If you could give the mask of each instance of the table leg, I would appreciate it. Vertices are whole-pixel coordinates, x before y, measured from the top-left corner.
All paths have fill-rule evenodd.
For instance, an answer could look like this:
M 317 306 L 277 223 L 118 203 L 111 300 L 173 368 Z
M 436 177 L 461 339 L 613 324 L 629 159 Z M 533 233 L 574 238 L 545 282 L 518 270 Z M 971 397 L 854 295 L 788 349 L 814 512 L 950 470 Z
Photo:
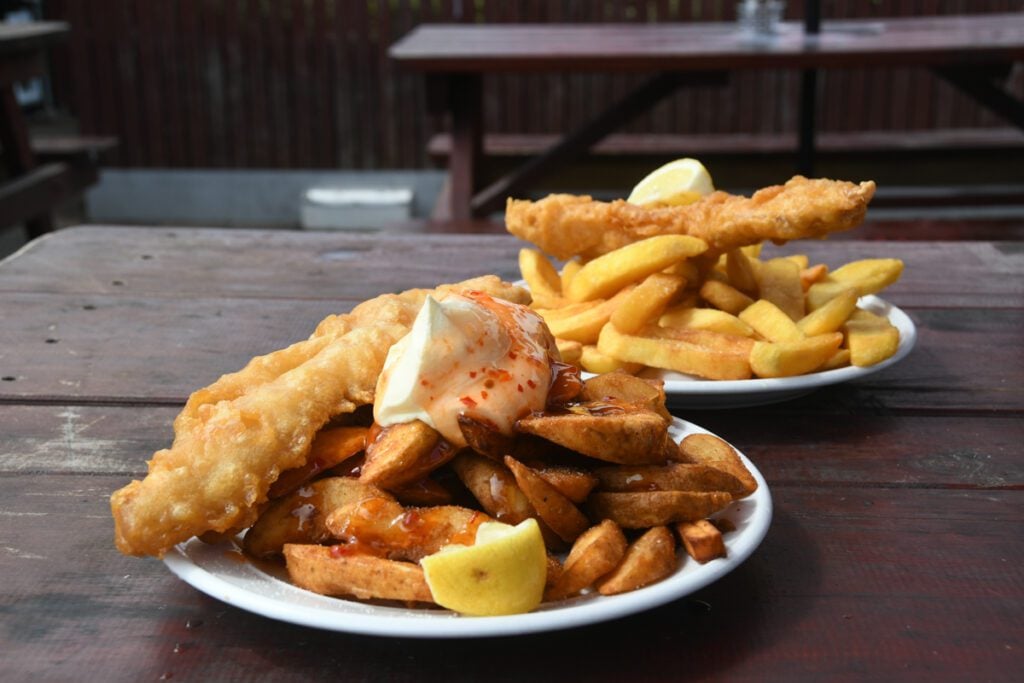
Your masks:
M 451 220 L 467 220 L 473 217 L 471 204 L 478 181 L 482 151 L 482 81 L 479 75 L 460 75 L 450 77 L 448 94 L 452 119 L 452 148 L 449 166 L 450 216 Z
M 815 141 L 817 94 L 817 71 L 812 69 L 801 71 L 799 118 L 797 172 L 808 177 L 814 177 L 815 171 Z
M 13 85 L 8 83 L 0 86 L 0 144 L 3 148 L 4 164 L 10 178 L 16 178 L 30 172 L 35 166 L 35 160 L 30 147 L 29 132 L 23 113 L 14 93 Z M 31 239 L 54 229 L 52 217 L 48 212 L 25 221 L 27 236 Z M 0 224 L 0 228 L 8 226 Z M 4 217 L 0 216 L 0 222 Z

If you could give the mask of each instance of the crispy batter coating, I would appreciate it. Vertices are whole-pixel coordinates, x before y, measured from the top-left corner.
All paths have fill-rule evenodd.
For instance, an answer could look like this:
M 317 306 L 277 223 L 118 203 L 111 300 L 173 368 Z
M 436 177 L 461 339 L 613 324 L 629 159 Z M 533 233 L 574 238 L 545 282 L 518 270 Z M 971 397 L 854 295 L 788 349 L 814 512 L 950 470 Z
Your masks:
M 124 554 L 161 556 L 175 544 L 209 531 L 221 532 L 251 526 L 270 486 L 284 470 L 304 465 L 314 435 L 333 417 L 372 402 L 375 386 L 390 346 L 408 332 L 429 290 L 419 289 L 397 294 L 386 294 L 358 305 L 351 313 L 326 317 L 309 339 L 252 360 L 242 370 L 226 375 L 192 395 L 174 423 L 175 437 L 171 447 L 154 453 L 146 479 L 133 482 L 111 495 L 116 545 Z M 528 294 L 492 275 L 437 289 L 474 289 L 519 302 L 528 302 Z
M 618 200 L 611 202 L 594 201 L 588 196 L 554 194 L 536 202 L 509 199 L 506 211 L 506 224 L 509 232 L 559 259 L 567 259 L 575 256 L 590 259 L 644 238 L 665 234 L 685 234 L 700 238 L 709 244 L 709 253 L 721 253 L 737 247 L 769 240 L 780 242 L 803 238 L 822 238 L 831 233 L 850 229 L 861 223 L 875 190 L 874 181 L 855 183 L 795 176 L 784 185 L 763 188 L 749 198 L 718 191 L 693 204 L 681 206 L 645 207 Z

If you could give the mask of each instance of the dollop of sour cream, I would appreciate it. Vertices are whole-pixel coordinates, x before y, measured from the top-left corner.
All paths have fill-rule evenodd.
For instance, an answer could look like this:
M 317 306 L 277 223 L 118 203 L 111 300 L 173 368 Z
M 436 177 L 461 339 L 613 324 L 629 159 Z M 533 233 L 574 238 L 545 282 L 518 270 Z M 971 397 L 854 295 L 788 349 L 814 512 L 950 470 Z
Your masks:
M 460 414 L 489 424 L 503 434 L 511 435 L 516 421 L 527 414 L 544 408 L 552 376 L 552 360 L 558 358 L 553 338 L 541 318 L 527 307 L 491 297 L 483 292 L 469 291 L 428 296 L 409 333 L 391 347 L 376 387 L 374 418 L 378 424 L 385 426 L 419 419 L 433 427 L 447 440 L 459 448 L 467 445 L 457 421 Z

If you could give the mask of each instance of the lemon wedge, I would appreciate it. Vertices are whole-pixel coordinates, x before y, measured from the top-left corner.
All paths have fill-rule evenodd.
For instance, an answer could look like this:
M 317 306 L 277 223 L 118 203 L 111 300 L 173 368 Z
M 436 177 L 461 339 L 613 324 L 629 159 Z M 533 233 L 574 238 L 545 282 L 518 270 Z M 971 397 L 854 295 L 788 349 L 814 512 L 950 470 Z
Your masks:
M 437 604 L 463 614 L 477 616 L 494 616 L 529 612 L 540 604 L 544 590 L 547 567 L 546 550 L 540 529 L 535 519 L 528 519 L 513 527 L 499 522 L 485 522 L 478 528 L 475 542 L 473 546 L 452 545 L 421 559 L 420 563 L 433 598 Z
M 651 172 L 636 185 L 627 199 L 629 203 L 641 205 L 651 204 L 682 205 L 693 203 L 715 191 L 709 172 L 698 160 L 690 158 L 682 158 L 668 163 Z

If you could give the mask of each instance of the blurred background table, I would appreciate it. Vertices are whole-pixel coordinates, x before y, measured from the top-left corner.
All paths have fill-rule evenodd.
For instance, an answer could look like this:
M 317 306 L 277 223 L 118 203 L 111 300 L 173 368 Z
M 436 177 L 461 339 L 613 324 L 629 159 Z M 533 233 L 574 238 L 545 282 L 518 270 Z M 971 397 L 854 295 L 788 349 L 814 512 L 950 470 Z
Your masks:
M 682 87 L 726 82 L 730 72 L 752 69 L 792 69 L 806 71 L 868 66 L 883 67 L 919 66 L 927 68 L 1019 128 L 1024 128 L 1024 104 L 996 84 L 1014 62 L 1024 60 L 1024 14 L 965 15 L 824 22 L 820 35 L 805 34 L 800 23 L 783 23 L 777 35 L 752 39 L 740 33 L 735 23 L 665 24 L 421 25 L 393 45 L 389 53 L 399 64 L 424 73 L 430 78 L 428 98 L 434 110 L 450 116 L 450 137 L 432 146 L 436 155 L 442 145 L 449 158 L 448 218 L 464 219 L 500 210 L 506 197 L 525 191 L 534 181 L 572 159 Z M 516 169 L 485 187 L 481 187 L 481 166 L 489 141 L 483 126 L 482 78 L 510 72 L 563 72 L 567 71 L 650 72 L 656 75 Z M 815 98 L 813 77 L 801 95 L 798 170 L 808 176 L 814 174 Z
M 1024 356 L 1024 242 L 875 242 L 852 240 L 788 246 L 833 266 L 860 257 L 887 255 L 906 261 L 905 276 L 884 295 L 911 315 L 919 330 L 918 346 L 905 361 L 867 378 L 773 406 L 680 414 L 732 441 L 755 462 L 769 483 L 777 510 L 768 537 L 752 557 L 730 575 L 689 597 L 628 618 L 561 632 L 473 642 L 387 639 L 319 631 L 258 617 L 208 597 L 175 578 L 159 561 L 125 558 L 114 549 L 107 496 L 144 471 L 149 455 L 170 442 L 172 420 L 190 392 L 260 355 L 307 336 L 321 318 L 381 292 L 453 281 L 490 271 L 514 279 L 519 242 L 502 235 L 376 235 L 86 226 L 47 235 L 0 263 L 0 521 L 0 608 L 3 649 L 0 680 L 194 680 L 335 678 L 348 681 L 576 680 L 605 681 L 705 678 L 747 680 L 1016 680 L 1024 663 L 1024 459 Z

